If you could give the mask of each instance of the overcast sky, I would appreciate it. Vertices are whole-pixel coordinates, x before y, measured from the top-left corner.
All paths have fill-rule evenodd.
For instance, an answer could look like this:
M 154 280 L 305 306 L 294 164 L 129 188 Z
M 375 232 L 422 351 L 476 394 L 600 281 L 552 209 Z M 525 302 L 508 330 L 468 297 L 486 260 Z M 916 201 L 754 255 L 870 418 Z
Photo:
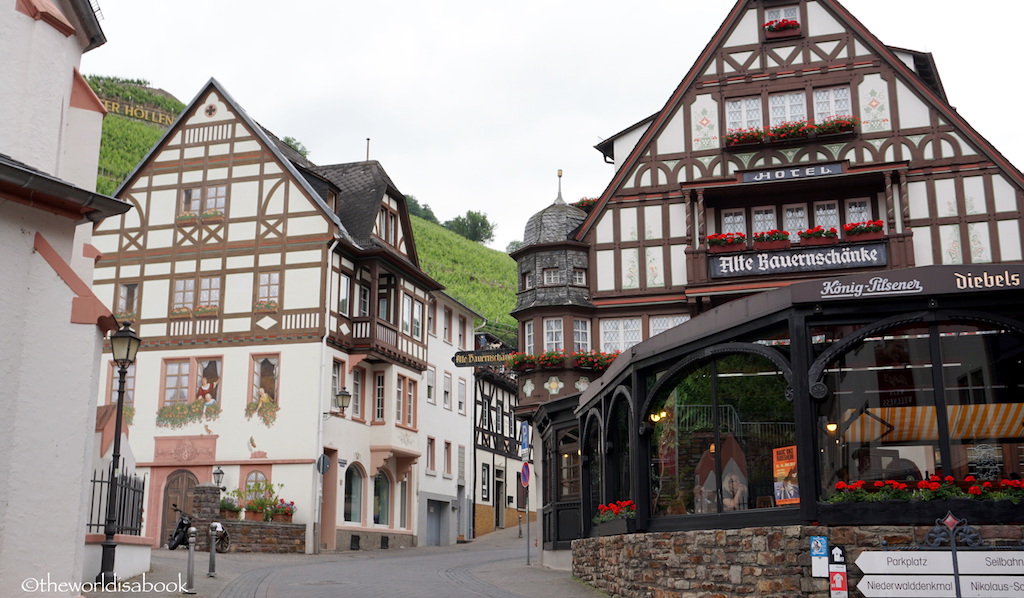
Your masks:
M 661 109 L 734 4 L 732 0 L 556 0 L 501 3 L 460 0 L 351 2 L 342 0 L 273 1 L 181 0 L 170 2 L 99 0 L 107 43 L 83 56 L 82 73 L 145 79 L 188 103 L 211 76 L 217 79 L 250 116 L 280 137 L 293 136 L 307 147 L 315 164 L 363 161 L 369 136 L 370 158 L 380 161 L 400 190 L 429 205 L 442 222 L 472 209 L 486 213 L 497 226 L 494 248 L 503 250 L 511 240 L 521 239 L 527 218 L 555 200 L 558 169 L 564 169 L 563 195 L 568 202 L 601 194 L 614 172 L 592 146 Z M 1021 110 L 1020 38 L 1024 12 L 1022 0 L 983 0 L 969 4 L 947 0 L 843 0 L 843 4 L 887 45 L 933 53 L 951 105 L 1020 169 L 1024 166 L 1024 137 L 1016 120 Z

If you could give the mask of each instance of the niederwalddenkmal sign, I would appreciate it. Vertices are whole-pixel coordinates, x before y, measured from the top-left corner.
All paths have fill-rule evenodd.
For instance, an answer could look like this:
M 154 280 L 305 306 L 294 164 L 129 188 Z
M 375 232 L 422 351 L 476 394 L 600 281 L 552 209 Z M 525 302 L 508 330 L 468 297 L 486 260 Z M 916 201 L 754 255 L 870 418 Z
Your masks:
M 724 278 L 815 271 L 877 267 L 885 266 L 887 262 L 886 244 L 882 242 L 851 246 L 834 246 L 799 248 L 777 251 L 749 251 L 732 254 L 716 255 L 710 257 L 710 274 L 712 278 Z

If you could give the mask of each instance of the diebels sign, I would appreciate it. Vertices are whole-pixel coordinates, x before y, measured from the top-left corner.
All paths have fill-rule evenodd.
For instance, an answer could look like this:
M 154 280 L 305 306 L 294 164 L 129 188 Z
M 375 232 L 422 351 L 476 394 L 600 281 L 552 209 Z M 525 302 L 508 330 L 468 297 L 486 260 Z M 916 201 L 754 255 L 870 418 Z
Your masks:
M 848 246 L 835 246 L 800 248 L 781 251 L 759 252 L 745 252 L 710 256 L 710 273 L 712 278 L 725 278 L 745 276 L 843 269 L 854 269 L 885 266 L 888 262 L 885 242 Z
M 1015 290 L 1024 290 L 1024 266 L 1012 264 L 927 266 L 848 276 L 827 278 L 791 286 L 792 298 L 795 303 L 897 296 L 956 294 L 971 292 Z

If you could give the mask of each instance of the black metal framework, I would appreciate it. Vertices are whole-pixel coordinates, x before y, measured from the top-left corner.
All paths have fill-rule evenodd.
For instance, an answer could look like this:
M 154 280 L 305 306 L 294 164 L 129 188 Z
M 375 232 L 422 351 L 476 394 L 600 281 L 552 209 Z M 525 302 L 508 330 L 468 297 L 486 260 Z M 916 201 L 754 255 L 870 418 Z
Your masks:
M 937 293 L 891 293 L 884 297 L 845 297 L 840 299 L 814 300 L 821 282 L 804 283 L 802 292 L 784 290 L 743 300 L 758 308 L 728 306 L 724 314 L 711 314 L 635 347 L 627 367 L 616 369 L 595 393 L 585 393 L 576 414 L 581 434 L 582 463 L 580 516 L 583 529 L 587 530 L 597 505 L 622 498 L 619 489 L 629 485 L 629 496 L 637 505 L 637 529 L 650 531 L 721 528 L 803 523 L 817 520 L 817 503 L 829 490 L 818 455 L 829 441 L 818 409 L 831 392 L 824 375 L 836 360 L 865 340 L 908 325 L 923 325 L 928 332 L 919 342 L 927 342 L 933 356 L 954 342 L 943 326 L 960 329 L 974 322 L 1023 339 L 1024 287 L 971 288 L 967 293 L 949 283 L 963 279 L 960 270 L 981 269 L 985 266 L 928 268 L 928 276 L 935 274 Z M 799 467 L 795 473 L 800 491 L 799 502 L 782 508 L 655 517 L 651 503 L 654 461 L 649 436 L 653 431 L 650 412 L 663 389 L 694 368 L 730 354 L 749 354 L 770 360 L 786 380 L 786 398 L 792 402 Z M 936 431 L 943 464 L 950 462 L 950 425 L 944 412 L 937 416 Z M 939 396 L 944 392 L 943 367 L 930 364 L 927 373 L 917 373 Z M 827 325 L 850 330 L 848 334 L 823 341 L 814 334 Z M 628 436 L 615 428 L 622 416 L 616 405 L 624 398 L 628 403 Z M 629 446 L 626 462 L 630 465 L 628 482 L 617 473 L 626 469 L 618 449 L 627 442 Z M 890 278 L 919 276 L 924 284 L 931 281 L 916 270 L 888 272 Z M 940 396 L 934 409 L 944 409 L 945 404 Z M 548 527 L 558 529 L 557 520 Z
M 145 487 L 145 479 L 133 474 L 124 473 L 124 458 L 118 470 L 122 472 L 116 485 L 118 495 L 116 501 L 117 508 L 115 514 L 115 534 L 141 535 Z M 94 470 L 91 488 L 89 519 L 87 526 L 88 533 L 103 533 L 105 522 L 105 508 L 108 500 L 107 495 L 112 484 L 109 471 Z

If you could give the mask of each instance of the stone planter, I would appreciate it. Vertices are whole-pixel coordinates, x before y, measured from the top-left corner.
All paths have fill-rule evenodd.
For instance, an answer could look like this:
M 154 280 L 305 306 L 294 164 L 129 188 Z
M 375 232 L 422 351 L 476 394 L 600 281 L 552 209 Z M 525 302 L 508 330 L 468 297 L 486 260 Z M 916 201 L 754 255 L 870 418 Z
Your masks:
M 857 234 L 848 234 L 844 235 L 844 240 L 851 242 L 855 242 L 879 240 L 885 237 L 885 231 L 875 231 L 873 232 L 868 232 Z
M 747 247 L 745 243 L 731 243 L 733 244 L 721 245 L 708 245 L 708 253 L 722 253 L 737 252 L 745 250 Z
M 621 518 L 594 524 L 590 533 L 590 537 L 608 536 L 632 533 L 636 532 L 636 519 L 621 519 Z
M 791 246 L 791 241 L 787 239 L 788 240 L 760 241 L 754 241 L 754 250 L 770 250 L 789 249 Z
M 838 244 L 839 240 L 839 236 L 835 236 L 831 237 L 812 237 L 800 238 L 800 246 L 809 246 L 832 245 Z
M 272 513 L 271 521 L 281 523 L 292 523 L 293 514 L 289 513 Z
M 937 520 L 942 518 L 951 511 L 956 517 L 967 520 L 970 525 L 1024 523 L 1024 502 L 1015 505 L 1009 500 L 946 499 L 926 501 L 898 501 L 823 503 L 818 504 L 818 520 L 821 524 L 840 526 L 863 525 L 934 525 Z
M 260 511 L 250 511 L 246 510 L 244 520 L 247 521 L 255 521 L 259 522 L 264 520 L 264 514 Z
M 219 513 L 220 520 L 238 520 L 239 518 L 240 511 L 221 509 Z
M 771 31 L 765 30 L 765 39 L 781 39 L 798 37 L 802 37 L 802 30 L 801 26 L 796 28 L 788 29 L 780 31 Z

